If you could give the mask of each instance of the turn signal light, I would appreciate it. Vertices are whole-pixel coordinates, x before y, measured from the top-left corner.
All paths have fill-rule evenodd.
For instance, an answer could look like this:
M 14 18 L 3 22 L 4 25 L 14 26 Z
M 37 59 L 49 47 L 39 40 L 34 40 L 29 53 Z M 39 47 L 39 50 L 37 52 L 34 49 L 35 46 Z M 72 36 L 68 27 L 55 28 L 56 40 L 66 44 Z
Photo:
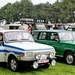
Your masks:
M 24 55 L 25 54 L 20 54 L 20 57 L 23 57 Z

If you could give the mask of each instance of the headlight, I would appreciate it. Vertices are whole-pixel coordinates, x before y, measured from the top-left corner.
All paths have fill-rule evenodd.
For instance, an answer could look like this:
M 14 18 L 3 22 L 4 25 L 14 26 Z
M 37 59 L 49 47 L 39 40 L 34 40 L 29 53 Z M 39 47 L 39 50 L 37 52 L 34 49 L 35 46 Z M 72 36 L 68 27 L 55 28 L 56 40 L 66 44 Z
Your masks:
M 35 61 L 33 64 L 33 68 L 36 69 L 38 68 L 38 63 Z
M 52 66 L 55 66 L 56 65 L 56 61 L 54 60 L 52 60 L 51 63 Z
M 41 54 L 36 54 L 35 58 L 38 60 L 41 58 Z
M 26 52 L 26 57 L 31 58 L 33 57 L 33 52 Z
M 55 57 L 55 53 L 53 52 L 50 53 L 50 58 L 51 58 Z

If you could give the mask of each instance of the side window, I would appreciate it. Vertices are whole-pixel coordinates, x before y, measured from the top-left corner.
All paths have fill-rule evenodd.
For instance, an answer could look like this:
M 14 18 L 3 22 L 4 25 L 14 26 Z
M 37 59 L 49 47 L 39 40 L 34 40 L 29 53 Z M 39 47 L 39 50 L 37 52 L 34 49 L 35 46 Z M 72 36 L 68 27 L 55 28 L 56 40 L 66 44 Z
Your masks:
M 54 37 L 54 33 L 51 33 L 51 35 L 50 39 L 52 40 Z
M 32 36 L 34 40 L 36 40 L 38 36 L 39 32 L 32 32 Z
M 53 32 L 54 33 L 50 33 L 50 40 L 54 41 L 58 41 L 59 37 L 58 39 L 58 34 Z
M 41 40 L 45 40 L 47 36 L 46 37 L 47 33 L 45 32 L 41 32 L 39 36 L 40 41 Z

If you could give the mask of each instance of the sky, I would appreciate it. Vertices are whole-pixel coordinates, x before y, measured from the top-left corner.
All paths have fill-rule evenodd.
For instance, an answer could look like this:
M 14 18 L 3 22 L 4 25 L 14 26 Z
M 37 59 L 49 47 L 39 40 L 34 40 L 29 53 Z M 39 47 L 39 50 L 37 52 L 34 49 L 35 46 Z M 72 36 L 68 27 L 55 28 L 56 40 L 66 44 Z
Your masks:
M 34 4 L 44 3 L 48 2 L 52 4 L 53 3 L 57 0 L 32 0 L 30 1 Z M 8 3 L 11 2 L 9 3 L 13 3 L 17 1 L 22 1 L 20 0 L 0 0 L 0 8 L 4 6 Z

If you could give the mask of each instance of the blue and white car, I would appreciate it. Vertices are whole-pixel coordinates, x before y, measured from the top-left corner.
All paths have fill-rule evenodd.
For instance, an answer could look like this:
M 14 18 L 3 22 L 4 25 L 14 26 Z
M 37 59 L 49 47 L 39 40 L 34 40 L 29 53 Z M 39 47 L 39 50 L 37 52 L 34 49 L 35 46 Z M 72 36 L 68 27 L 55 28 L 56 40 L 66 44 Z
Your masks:
M 41 44 L 34 42 L 33 38 L 32 38 L 31 34 L 23 30 L 2 30 L 1 29 L 0 34 L 2 34 L 3 38 L 3 40 L 1 40 L 0 45 L 0 62 L 6 62 L 9 68 L 13 71 L 18 71 L 20 67 L 20 65 L 23 65 L 24 67 L 23 63 L 27 65 L 27 64 L 34 68 L 35 69 L 36 69 L 41 65 L 42 65 L 47 68 L 51 65 L 50 64 L 53 66 L 55 66 L 56 62 L 55 57 L 56 59 L 55 54 L 56 53 L 54 47 L 42 44 Z

